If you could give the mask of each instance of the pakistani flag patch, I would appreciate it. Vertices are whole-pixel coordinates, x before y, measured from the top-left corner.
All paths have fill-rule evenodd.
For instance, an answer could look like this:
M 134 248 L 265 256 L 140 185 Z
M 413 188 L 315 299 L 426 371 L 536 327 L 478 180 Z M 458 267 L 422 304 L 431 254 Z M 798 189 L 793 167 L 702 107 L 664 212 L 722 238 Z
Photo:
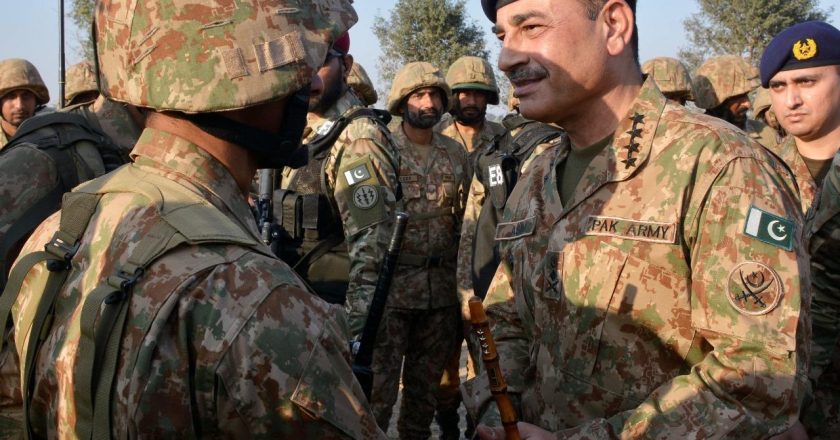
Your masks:
M 793 221 L 767 212 L 753 206 L 751 206 L 748 213 L 744 230 L 744 234 L 769 244 L 791 251 L 793 246 L 793 238 L 795 230 L 795 225 Z
M 351 169 L 344 172 L 345 178 L 347 182 L 348 186 L 352 186 L 360 182 L 370 179 L 371 175 L 364 163 L 361 164 Z

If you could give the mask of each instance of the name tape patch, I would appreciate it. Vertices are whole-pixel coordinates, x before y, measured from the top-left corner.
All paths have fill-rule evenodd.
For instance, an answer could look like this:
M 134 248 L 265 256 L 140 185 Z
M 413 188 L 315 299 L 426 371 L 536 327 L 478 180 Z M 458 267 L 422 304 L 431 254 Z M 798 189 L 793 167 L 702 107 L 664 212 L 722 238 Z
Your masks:
M 751 206 L 748 213 L 744 229 L 744 234 L 763 242 L 786 250 L 791 251 L 793 247 L 793 239 L 795 231 L 795 223 L 788 219 L 767 212 L 753 206 Z
M 633 240 L 662 243 L 675 243 L 677 235 L 677 223 L 646 221 L 641 221 L 621 218 L 604 216 L 589 216 L 585 225 L 585 235 L 609 236 Z

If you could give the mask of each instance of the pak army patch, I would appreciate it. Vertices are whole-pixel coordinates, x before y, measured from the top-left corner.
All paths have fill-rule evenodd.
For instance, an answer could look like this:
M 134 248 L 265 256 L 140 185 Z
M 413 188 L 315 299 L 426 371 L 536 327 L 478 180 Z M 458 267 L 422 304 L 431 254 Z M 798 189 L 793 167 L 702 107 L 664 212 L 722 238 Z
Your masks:
M 354 189 L 352 197 L 354 206 L 360 209 L 366 210 L 374 207 L 377 203 L 379 198 L 378 191 L 372 185 L 362 185 Z
M 790 220 L 767 212 L 757 208 L 755 206 L 751 206 L 748 212 L 744 230 L 744 234 L 763 242 L 786 250 L 791 251 L 793 247 L 793 240 L 795 229 L 795 224 Z
M 728 278 L 727 297 L 731 305 L 741 313 L 754 316 L 766 314 L 773 310 L 779 304 L 782 294 L 782 288 L 779 276 L 774 270 L 761 263 L 749 261 L 738 264 L 730 273 Z

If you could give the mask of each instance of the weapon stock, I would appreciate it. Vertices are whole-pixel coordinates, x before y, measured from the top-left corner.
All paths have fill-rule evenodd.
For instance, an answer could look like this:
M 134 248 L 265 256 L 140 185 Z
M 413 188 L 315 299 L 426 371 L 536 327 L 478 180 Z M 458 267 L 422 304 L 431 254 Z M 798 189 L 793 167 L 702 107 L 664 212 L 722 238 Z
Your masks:
M 399 255 L 406 226 L 409 218 L 408 214 L 401 212 L 397 212 L 393 233 L 383 263 L 372 298 L 365 324 L 352 367 L 354 374 L 361 385 L 366 396 L 370 402 L 373 375 L 371 368 L 373 348 L 378 330 L 382 317 Z
M 473 330 L 480 342 L 482 358 L 488 377 L 491 392 L 498 407 L 507 440 L 520 440 L 521 437 L 517 427 L 517 414 L 507 393 L 507 385 L 500 367 L 498 355 L 481 299 L 474 295 L 469 301 L 470 318 Z

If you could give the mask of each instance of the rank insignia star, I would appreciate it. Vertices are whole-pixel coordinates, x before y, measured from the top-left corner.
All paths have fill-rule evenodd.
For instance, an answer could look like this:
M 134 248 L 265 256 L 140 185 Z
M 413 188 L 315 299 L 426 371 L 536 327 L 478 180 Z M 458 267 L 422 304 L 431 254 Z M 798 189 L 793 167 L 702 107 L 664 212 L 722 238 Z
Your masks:
M 638 113 L 634 113 L 634 115 L 630 118 L 633 122 L 631 129 L 625 133 L 630 134 L 630 139 L 628 143 L 625 147 L 627 150 L 627 155 L 625 159 L 620 162 L 625 163 L 625 169 L 637 166 L 637 158 L 633 157 L 633 153 L 638 153 L 640 150 L 640 144 L 634 141 L 642 135 L 642 129 L 638 127 L 639 124 L 643 124 L 644 116 Z

